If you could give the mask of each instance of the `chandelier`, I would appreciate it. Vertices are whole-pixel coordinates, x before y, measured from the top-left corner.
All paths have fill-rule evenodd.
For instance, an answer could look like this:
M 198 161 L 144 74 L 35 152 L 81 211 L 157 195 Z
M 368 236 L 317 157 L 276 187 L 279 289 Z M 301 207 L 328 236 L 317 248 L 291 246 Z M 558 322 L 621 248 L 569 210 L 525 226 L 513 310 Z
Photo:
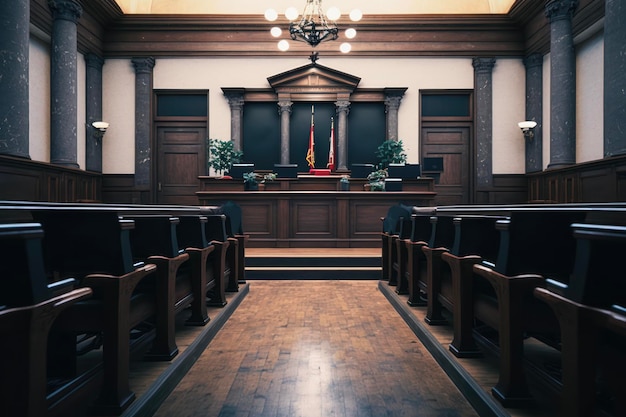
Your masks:
M 339 29 L 336 22 L 341 16 L 340 10 L 336 7 L 329 8 L 326 14 L 323 12 L 321 4 L 322 0 L 308 0 L 301 16 L 295 7 L 289 7 L 285 12 L 285 16 L 290 22 L 289 29 L 289 33 L 292 40 L 305 42 L 314 47 L 325 41 L 337 40 L 339 36 Z M 265 18 L 269 21 L 275 21 L 278 17 L 278 13 L 273 9 L 268 9 L 265 13 Z M 350 12 L 350 19 L 355 22 L 361 20 L 362 14 L 360 10 L 356 9 Z M 285 51 L 289 49 L 289 42 L 284 39 L 278 42 L 278 47 L 281 51 Z M 356 35 L 356 29 L 350 28 L 345 31 L 345 35 L 347 39 L 353 39 Z M 277 38 L 282 35 L 282 29 L 276 26 L 271 29 L 271 35 Z M 345 53 L 351 51 L 351 45 L 347 42 L 340 44 L 340 50 Z

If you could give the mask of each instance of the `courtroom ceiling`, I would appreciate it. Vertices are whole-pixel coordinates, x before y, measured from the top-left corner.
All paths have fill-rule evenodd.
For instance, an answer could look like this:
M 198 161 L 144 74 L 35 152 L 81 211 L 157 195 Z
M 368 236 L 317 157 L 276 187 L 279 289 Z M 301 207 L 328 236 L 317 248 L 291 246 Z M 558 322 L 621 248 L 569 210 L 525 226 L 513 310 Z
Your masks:
M 323 7 L 326 8 L 335 5 L 346 11 L 356 8 L 360 8 L 364 15 L 371 14 L 507 14 L 515 0 L 387 0 L 383 1 L 361 0 L 323 0 Z M 126 14 L 263 14 L 268 7 L 283 11 L 288 7 L 304 8 L 305 0 L 270 0 L 264 1 L 252 0 L 115 0 Z

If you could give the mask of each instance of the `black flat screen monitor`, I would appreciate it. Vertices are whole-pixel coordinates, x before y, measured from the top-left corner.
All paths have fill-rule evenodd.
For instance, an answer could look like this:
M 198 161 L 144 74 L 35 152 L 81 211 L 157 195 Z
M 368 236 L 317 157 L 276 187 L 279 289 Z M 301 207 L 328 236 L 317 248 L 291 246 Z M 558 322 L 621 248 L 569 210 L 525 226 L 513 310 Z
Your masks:
M 353 178 L 367 178 L 368 175 L 375 170 L 374 165 L 372 164 L 352 164 L 351 167 L 351 172 L 350 176 Z
M 389 178 L 415 179 L 421 176 L 421 171 L 420 164 L 389 164 L 388 170 L 388 174 Z
M 249 172 L 253 172 L 255 168 L 255 163 L 236 163 L 232 165 L 229 171 L 229 175 L 234 179 L 240 180 L 239 179 L 243 180 L 243 174 Z
M 431 172 L 442 172 L 443 170 L 443 157 L 425 157 L 423 161 L 423 167 L 424 171 Z
M 274 171 L 277 175 L 277 178 L 297 178 L 298 164 L 274 164 Z

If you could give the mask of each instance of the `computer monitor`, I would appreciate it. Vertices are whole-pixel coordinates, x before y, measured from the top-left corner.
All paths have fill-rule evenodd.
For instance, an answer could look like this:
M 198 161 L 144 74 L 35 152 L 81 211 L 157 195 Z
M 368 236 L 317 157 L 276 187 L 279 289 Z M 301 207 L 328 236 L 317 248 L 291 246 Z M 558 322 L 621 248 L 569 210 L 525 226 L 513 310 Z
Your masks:
M 421 176 L 421 171 L 420 164 L 389 164 L 388 170 L 388 174 L 389 178 L 415 179 Z
M 253 172 L 255 169 L 255 163 L 234 163 L 229 171 L 229 175 L 234 179 L 240 180 L 239 179 L 243 180 L 243 174 L 249 172 Z
M 385 178 L 384 182 L 385 184 L 385 191 L 402 191 L 402 179 L 400 178 Z
M 274 172 L 276 173 L 278 178 L 297 178 L 298 168 L 298 164 L 274 164 Z
M 365 163 L 367 164 L 351 164 L 351 172 L 350 176 L 353 178 L 367 178 L 368 175 L 375 170 L 374 166 L 373 164 L 369 164 Z
M 423 160 L 423 170 L 427 172 L 442 172 L 443 170 L 443 157 L 425 157 Z

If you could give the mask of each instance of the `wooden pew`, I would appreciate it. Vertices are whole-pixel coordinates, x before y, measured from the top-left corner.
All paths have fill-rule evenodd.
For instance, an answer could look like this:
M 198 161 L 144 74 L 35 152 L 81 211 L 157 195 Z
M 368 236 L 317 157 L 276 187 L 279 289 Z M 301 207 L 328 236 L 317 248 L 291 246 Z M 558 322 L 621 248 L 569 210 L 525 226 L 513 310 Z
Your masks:
M 394 286 L 398 284 L 398 272 L 403 273 L 398 269 L 403 267 L 403 264 L 398 264 L 397 259 L 397 248 L 396 241 L 399 239 L 405 239 L 409 237 L 410 229 L 410 221 L 412 208 L 401 204 L 397 204 L 389 208 L 385 217 L 380 218 L 382 224 L 381 239 L 382 263 L 382 274 L 381 279 L 388 281 L 388 284 Z
M 426 219 L 415 216 L 415 222 L 422 222 L 423 237 L 429 234 L 428 240 L 410 240 L 405 242 L 409 251 L 409 262 L 407 270 L 407 280 L 409 284 L 409 296 L 408 303 L 412 306 L 419 306 L 428 305 L 428 284 L 429 263 L 428 258 L 430 255 L 432 261 L 433 254 L 437 251 L 435 268 L 439 269 L 439 251 L 446 251 L 445 247 L 450 246 L 453 240 L 454 234 L 454 227 L 452 221 L 452 217 L 444 216 L 429 216 L 428 221 L 430 224 L 430 233 L 427 232 Z M 433 250 L 429 250 L 424 248 L 432 248 Z
M 433 233 L 433 224 L 431 221 L 432 214 L 421 213 L 419 214 L 414 214 L 411 219 L 411 231 L 410 238 L 402 241 L 403 248 L 406 252 L 406 266 L 403 279 L 408 289 L 408 298 L 407 303 L 411 306 L 421 306 L 425 305 L 425 301 L 422 295 L 418 284 L 419 280 L 419 276 L 425 272 L 426 262 L 423 251 L 420 249 L 428 244 Z
M 574 224 L 572 228 L 577 244 L 575 265 L 568 283 L 547 279 L 545 288 L 539 287 L 534 290 L 535 296 L 549 305 L 554 311 L 559 321 L 561 336 L 561 359 L 562 373 L 561 416 L 578 417 L 595 415 L 602 406 L 613 416 L 626 415 L 626 385 L 623 380 L 626 369 L 626 284 L 623 274 L 623 263 L 621 258 L 626 252 L 626 224 L 622 219 L 619 225 L 591 224 Z M 608 404 L 601 404 L 597 393 L 602 393 L 613 401 Z M 597 384 L 599 375 L 604 382 L 601 387 Z
M 450 251 L 441 254 L 441 260 L 449 266 L 440 270 L 441 274 L 432 276 L 432 280 L 440 279 L 441 283 L 433 283 L 433 288 L 437 287 L 441 290 L 430 298 L 430 302 L 439 304 L 452 312 L 453 328 L 453 339 L 449 347 L 450 351 L 457 357 L 473 357 L 482 355 L 473 338 L 474 318 L 474 303 L 473 292 L 474 280 L 473 265 L 483 263 L 490 266 L 494 265 L 499 245 L 500 234 L 495 225 L 498 220 L 503 220 L 503 216 L 479 215 L 469 215 L 454 218 L 455 235 L 454 242 Z M 479 289 L 479 292 L 489 292 L 490 287 Z M 435 312 L 441 307 L 436 305 L 432 307 Z
M 233 256 L 236 259 L 231 262 L 236 265 L 236 272 L 237 282 L 240 284 L 245 284 L 245 250 L 247 241 L 250 236 L 245 234 L 243 228 L 243 214 L 240 206 L 232 201 L 228 201 L 217 208 L 217 214 L 222 214 L 226 215 L 226 234 L 230 239 L 234 239 L 235 243 Z
M 29 417 L 51 416 L 56 414 L 73 415 L 72 409 L 59 404 L 51 410 L 47 401 L 58 397 L 57 392 L 53 391 L 48 394 L 47 372 L 48 334 L 54 322 L 61 312 L 72 308 L 78 302 L 85 300 L 91 296 L 92 290 L 88 288 L 73 289 L 74 279 L 68 279 L 56 285 L 49 285 L 44 269 L 41 242 L 43 235 L 42 225 L 30 223 L 0 225 L 0 280 L 3 289 L 0 293 L 0 333 L 3 341 L 0 345 L 0 403 L 6 415 Z M 82 390 L 74 394 L 89 397 L 88 391 L 100 389 L 97 383 L 84 385 Z M 74 411 L 79 411 L 81 407 L 74 407 Z
M 500 373 L 497 385 L 492 388 L 492 393 L 503 405 L 512 407 L 532 402 L 526 379 L 524 361 L 524 340 L 528 335 L 555 346 L 558 342 L 558 327 L 555 317 L 546 305 L 537 301 L 533 296 L 533 288 L 545 285 L 545 275 L 566 283 L 573 266 L 575 251 L 575 243 L 571 234 L 570 225 L 585 218 L 585 209 L 565 210 L 523 209 L 510 212 L 510 220 L 497 220 L 496 227 L 500 232 L 499 252 L 494 267 L 478 264 L 473 264 L 474 278 L 473 294 L 475 318 L 498 332 L 497 349 L 499 355 Z M 492 284 L 493 292 L 484 283 Z
M 239 269 L 239 259 L 237 255 L 237 239 L 229 237 L 227 231 L 227 216 L 223 214 L 205 214 L 208 220 L 205 227 L 205 231 L 207 238 L 215 244 L 215 258 L 220 263 L 221 268 L 218 274 L 222 274 L 222 279 L 226 286 L 225 290 L 228 292 L 237 292 L 239 283 L 237 272 Z

